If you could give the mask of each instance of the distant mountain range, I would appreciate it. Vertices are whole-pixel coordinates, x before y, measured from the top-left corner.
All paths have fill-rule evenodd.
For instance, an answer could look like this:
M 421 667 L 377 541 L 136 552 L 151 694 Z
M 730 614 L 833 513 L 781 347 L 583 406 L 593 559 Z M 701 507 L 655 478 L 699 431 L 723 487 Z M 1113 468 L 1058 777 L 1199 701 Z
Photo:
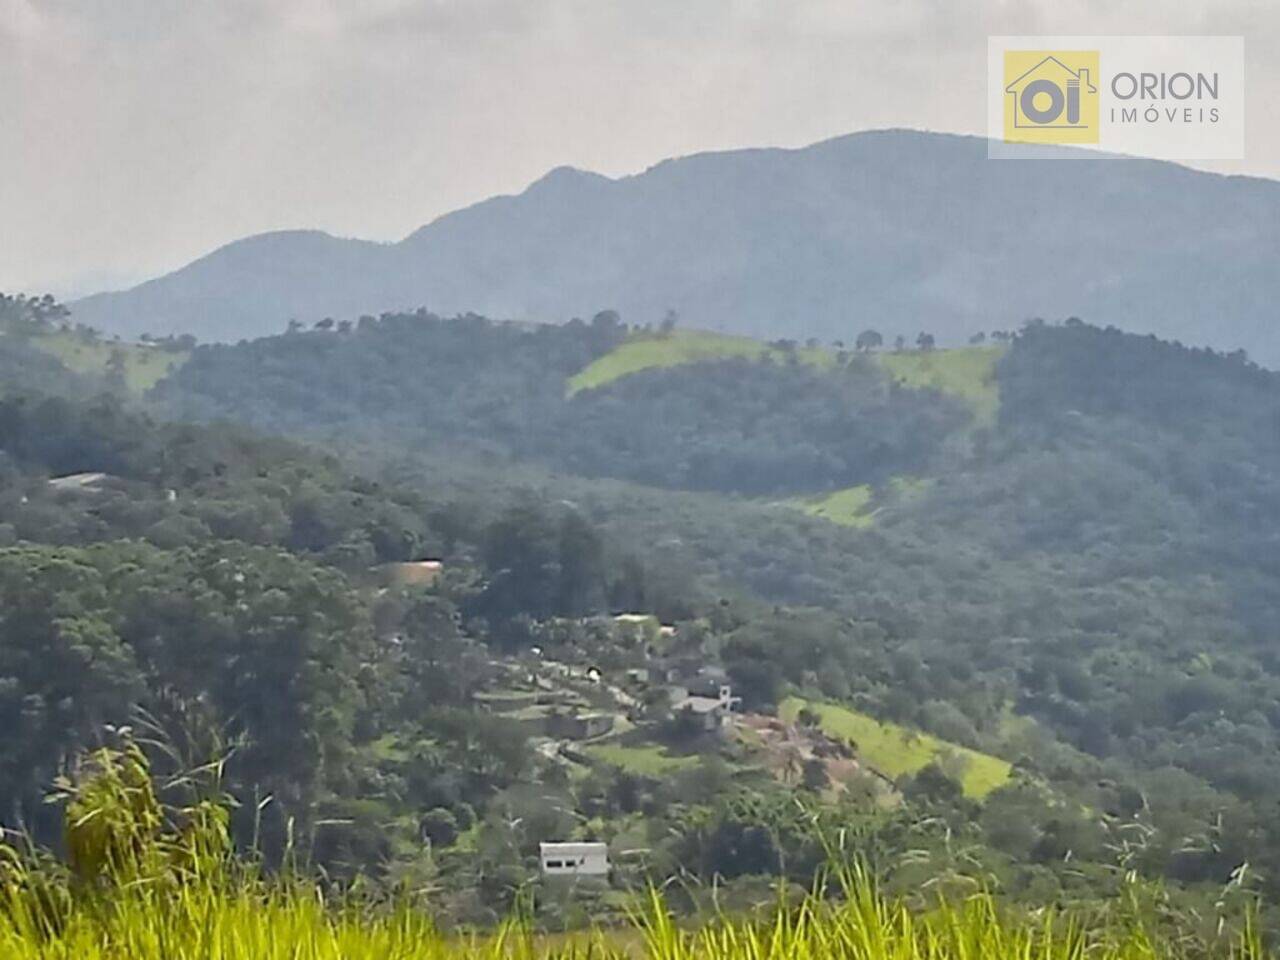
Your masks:
M 275 232 L 236 241 L 174 272 L 126 291 L 96 294 L 72 305 L 78 319 L 123 336 L 191 332 L 203 340 L 235 340 L 279 332 L 292 317 L 304 322 L 424 306 L 438 313 L 475 312 L 514 319 L 559 321 L 612 307 L 631 323 L 659 322 L 670 308 L 686 326 L 767 337 L 845 339 L 870 326 L 891 338 L 932 332 L 940 344 L 955 343 L 980 330 L 1014 328 L 1027 318 L 1079 316 L 1091 322 L 1227 350 L 1242 348 L 1267 365 L 1280 365 L 1280 181 L 1215 175 L 1157 161 L 990 161 L 982 138 L 903 131 L 852 134 L 799 149 L 748 149 L 669 159 L 637 175 L 615 178 L 557 167 L 517 196 L 499 196 L 441 217 L 397 243 L 381 244 L 308 231 Z

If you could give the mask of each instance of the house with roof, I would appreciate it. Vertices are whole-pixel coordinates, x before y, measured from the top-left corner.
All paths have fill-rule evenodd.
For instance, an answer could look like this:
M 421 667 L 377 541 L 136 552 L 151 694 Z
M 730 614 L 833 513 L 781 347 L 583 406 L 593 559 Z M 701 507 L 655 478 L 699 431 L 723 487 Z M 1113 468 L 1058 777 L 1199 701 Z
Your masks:
M 545 842 L 539 844 L 539 855 L 542 874 L 547 877 L 564 877 L 569 878 L 586 877 L 607 878 L 610 867 L 607 844 L 598 842 Z
M 48 480 L 48 487 L 56 493 L 91 494 L 98 494 L 113 488 L 119 488 L 123 482 L 118 478 L 104 472 L 84 472 L 54 477 Z
M 602 711 L 557 710 L 549 713 L 546 719 L 546 732 L 553 737 L 577 740 L 587 740 L 602 736 L 611 732 L 617 719 L 614 714 Z
M 688 694 L 672 702 L 672 711 L 674 715 L 684 715 L 693 720 L 696 726 L 704 732 L 716 732 L 723 728 L 729 719 L 735 704 L 739 703 L 741 698 L 733 696 L 731 687 L 726 684 L 719 686 L 716 696 L 706 696 L 695 694 Z

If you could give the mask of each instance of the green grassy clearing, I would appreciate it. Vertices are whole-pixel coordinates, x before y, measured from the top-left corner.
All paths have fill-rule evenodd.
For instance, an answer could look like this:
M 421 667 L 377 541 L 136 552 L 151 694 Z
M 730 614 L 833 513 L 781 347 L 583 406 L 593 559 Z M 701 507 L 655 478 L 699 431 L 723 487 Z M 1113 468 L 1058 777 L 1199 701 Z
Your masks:
M 983 426 L 993 423 L 998 409 L 999 396 L 995 373 L 996 364 L 1005 351 L 1004 346 L 977 346 L 925 352 L 885 352 L 876 354 L 877 362 L 899 383 L 911 388 L 932 388 L 962 398 L 972 406 L 978 423 Z
M 783 357 L 783 352 L 763 342 L 746 337 L 691 330 L 675 332 L 669 336 L 636 335 L 609 353 L 598 358 L 570 379 L 567 384 L 567 394 L 571 396 L 583 390 L 600 387 L 629 374 L 652 368 L 662 368 L 697 362 L 737 358 L 758 359 L 770 354 L 775 360 Z M 795 351 L 800 362 L 822 367 L 834 365 L 836 357 L 832 351 L 822 348 L 800 348 Z
M 858 528 L 868 527 L 873 523 L 875 511 L 869 508 L 873 495 L 873 488 L 866 484 L 838 490 L 832 493 L 815 497 L 798 498 L 786 501 L 787 505 L 797 507 L 808 515 L 824 519 L 837 524 Z
M 661 777 L 695 765 L 700 761 L 698 756 L 673 756 L 661 745 L 629 746 L 616 743 L 589 745 L 583 751 L 596 760 L 610 764 L 635 774 L 650 777 Z
M 822 729 L 829 734 L 855 741 L 860 756 L 877 771 L 892 779 L 917 772 L 941 755 L 952 753 L 964 761 L 962 784 L 966 796 L 979 800 L 1008 781 L 1013 768 L 1007 761 L 890 723 L 883 723 L 871 717 L 841 706 L 807 701 L 791 696 L 780 705 L 779 714 L 786 721 L 793 723 L 801 708 L 807 706 L 819 715 Z
M 885 502 L 900 503 L 922 495 L 928 491 L 935 481 L 929 478 L 903 476 L 891 478 L 887 485 L 878 490 L 866 484 L 845 488 L 823 495 L 792 498 L 782 501 L 783 505 L 799 509 L 805 513 L 840 525 L 860 529 L 872 526 Z
M 124 374 L 126 386 L 133 392 L 140 393 L 150 389 L 173 369 L 186 362 L 189 352 L 170 352 L 133 343 L 105 341 L 88 342 L 70 333 L 54 333 L 31 338 L 30 345 L 50 354 L 75 373 L 100 375 L 105 373 L 112 354 L 118 349 L 124 356 Z
M 732 358 L 759 359 L 767 355 L 780 360 L 784 352 L 749 337 L 690 330 L 667 335 L 637 334 L 606 355 L 598 358 L 567 381 L 566 393 L 571 396 L 583 390 L 600 387 L 629 374 L 653 368 Z M 994 367 L 1007 348 L 998 344 L 929 351 L 883 352 L 872 354 L 876 362 L 897 381 L 908 387 L 933 389 L 962 398 L 971 405 L 980 424 L 993 423 L 1000 402 Z M 825 368 L 836 364 L 836 350 L 821 347 L 797 349 L 796 356 L 801 362 Z

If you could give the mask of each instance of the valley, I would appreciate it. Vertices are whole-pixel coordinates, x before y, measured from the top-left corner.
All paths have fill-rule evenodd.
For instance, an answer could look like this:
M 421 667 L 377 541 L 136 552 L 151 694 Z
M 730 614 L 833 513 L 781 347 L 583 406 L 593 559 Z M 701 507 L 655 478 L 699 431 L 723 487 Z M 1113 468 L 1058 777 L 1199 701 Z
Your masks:
M 72 332 L 28 331 L 0 342 L 0 362 L 15 372 L 0 414 L 8 493 L 0 498 L 0 595 L 28 641 L 95 665 L 73 687 L 11 659 L 18 698 L 0 704 L 36 750 L 9 749 L 10 803 L 31 804 L 59 759 L 89 742 L 102 716 L 126 721 L 133 703 L 175 732 L 201 717 L 243 740 L 224 776 L 233 793 L 266 783 L 314 820 L 315 858 L 336 876 L 425 869 L 440 886 L 439 912 L 461 922 L 491 923 L 531 873 L 536 844 L 553 838 L 603 842 L 622 857 L 618 884 L 685 868 L 746 897 L 761 872 L 803 881 L 821 860 L 826 829 L 856 822 L 865 848 L 886 850 L 879 871 L 888 895 L 920 899 L 919 876 L 996 875 L 1010 898 L 1086 898 L 1108 873 L 1115 831 L 1148 830 L 1147 874 L 1176 877 L 1185 897 L 1208 896 L 1220 864 L 1246 843 L 1265 850 L 1267 774 L 1248 759 L 1258 743 L 1277 742 L 1267 714 L 1280 693 L 1263 640 L 1275 625 L 1266 523 L 1275 502 L 1275 376 L 1242 360 L 1080 324 L 1027 324 L 1006 342 L 952 348 L 769 344 L 697 331 L 636 329 L 607 311 L 588 321 L 550 327 L 416 313 L 290 332 L 245 344 L 125 348 L 169 362 L 151 389 L 80 352 L 75 370 L 56 359 Z M 253 827 L 263 856 L 280 857 L 293 813 L 269 805 Z M 1185 846 L 1196 830 L 1218 830 L 1217 849 Z M 298 678 L 284 701 L 264 696 L 282 674 Z M 38 355 L 51 366 L 38 385 L 22 380 Z M 1235 491 L 1230 499 L 1206 495 L 1205 475 Z M 592 909 L 622 910 L 614 889 Z M 1189 460 L 1183 431 L 1200 437 Z
M 98 3 L 0 0 L 0 721 L 0 960 L 1280 960 L 1280 124 L 1274 123 L 1280 5 L 965 3 L 275 2 Z M 1125 123 L 1134 76 L 1147 121 Z

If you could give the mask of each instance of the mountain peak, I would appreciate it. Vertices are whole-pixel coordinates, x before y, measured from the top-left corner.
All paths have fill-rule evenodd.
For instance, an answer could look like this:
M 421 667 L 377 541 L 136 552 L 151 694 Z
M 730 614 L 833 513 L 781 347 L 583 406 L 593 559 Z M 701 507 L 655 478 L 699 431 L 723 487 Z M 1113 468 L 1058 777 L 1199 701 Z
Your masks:
M 558 321 L 612 307 L 633 323 L 657 322 L 672 308 L 690 326 L 770 338 L 845 340 L 871 325 L 888 338 L 930 332 L 940 345 L 960 343 L 979 331 L 1015 328 L 1030 317 L 1081 317 L 1091 322 L 1229 350 L 1243 347 L 1265 364 L 1280 362 L 1272 305 L 1280 299 L 1280 183 L 1231 179 L 1166 163 L 989 161 L 983 137 L 887 129 L 855 133 L 796 149 L 764 148 L 705 153 L 666 161 L 638 174 L 615 179 L 568 166 L 554 168 L 518 195 L 496 197 L 441 217 L 394 245 L 344 240 L 316 231 L 282 231 L 247 239 L 140 289 L 73 305 L 83 321 L 120 334 L 186 332 L 211 340 L 210 317 L 218 318 L 216 336 L 254 336 L 277 330 L 292 315 L 304 320 L 424 306 L 440 314 L 473 312 L 512 319 Z
M 525 190 L 525 194 L 536 194 L 581 189 L 612 184 L 616 181 L 604 175 L 566 165 L 561 165 L 554 168 L 535 181 Z

